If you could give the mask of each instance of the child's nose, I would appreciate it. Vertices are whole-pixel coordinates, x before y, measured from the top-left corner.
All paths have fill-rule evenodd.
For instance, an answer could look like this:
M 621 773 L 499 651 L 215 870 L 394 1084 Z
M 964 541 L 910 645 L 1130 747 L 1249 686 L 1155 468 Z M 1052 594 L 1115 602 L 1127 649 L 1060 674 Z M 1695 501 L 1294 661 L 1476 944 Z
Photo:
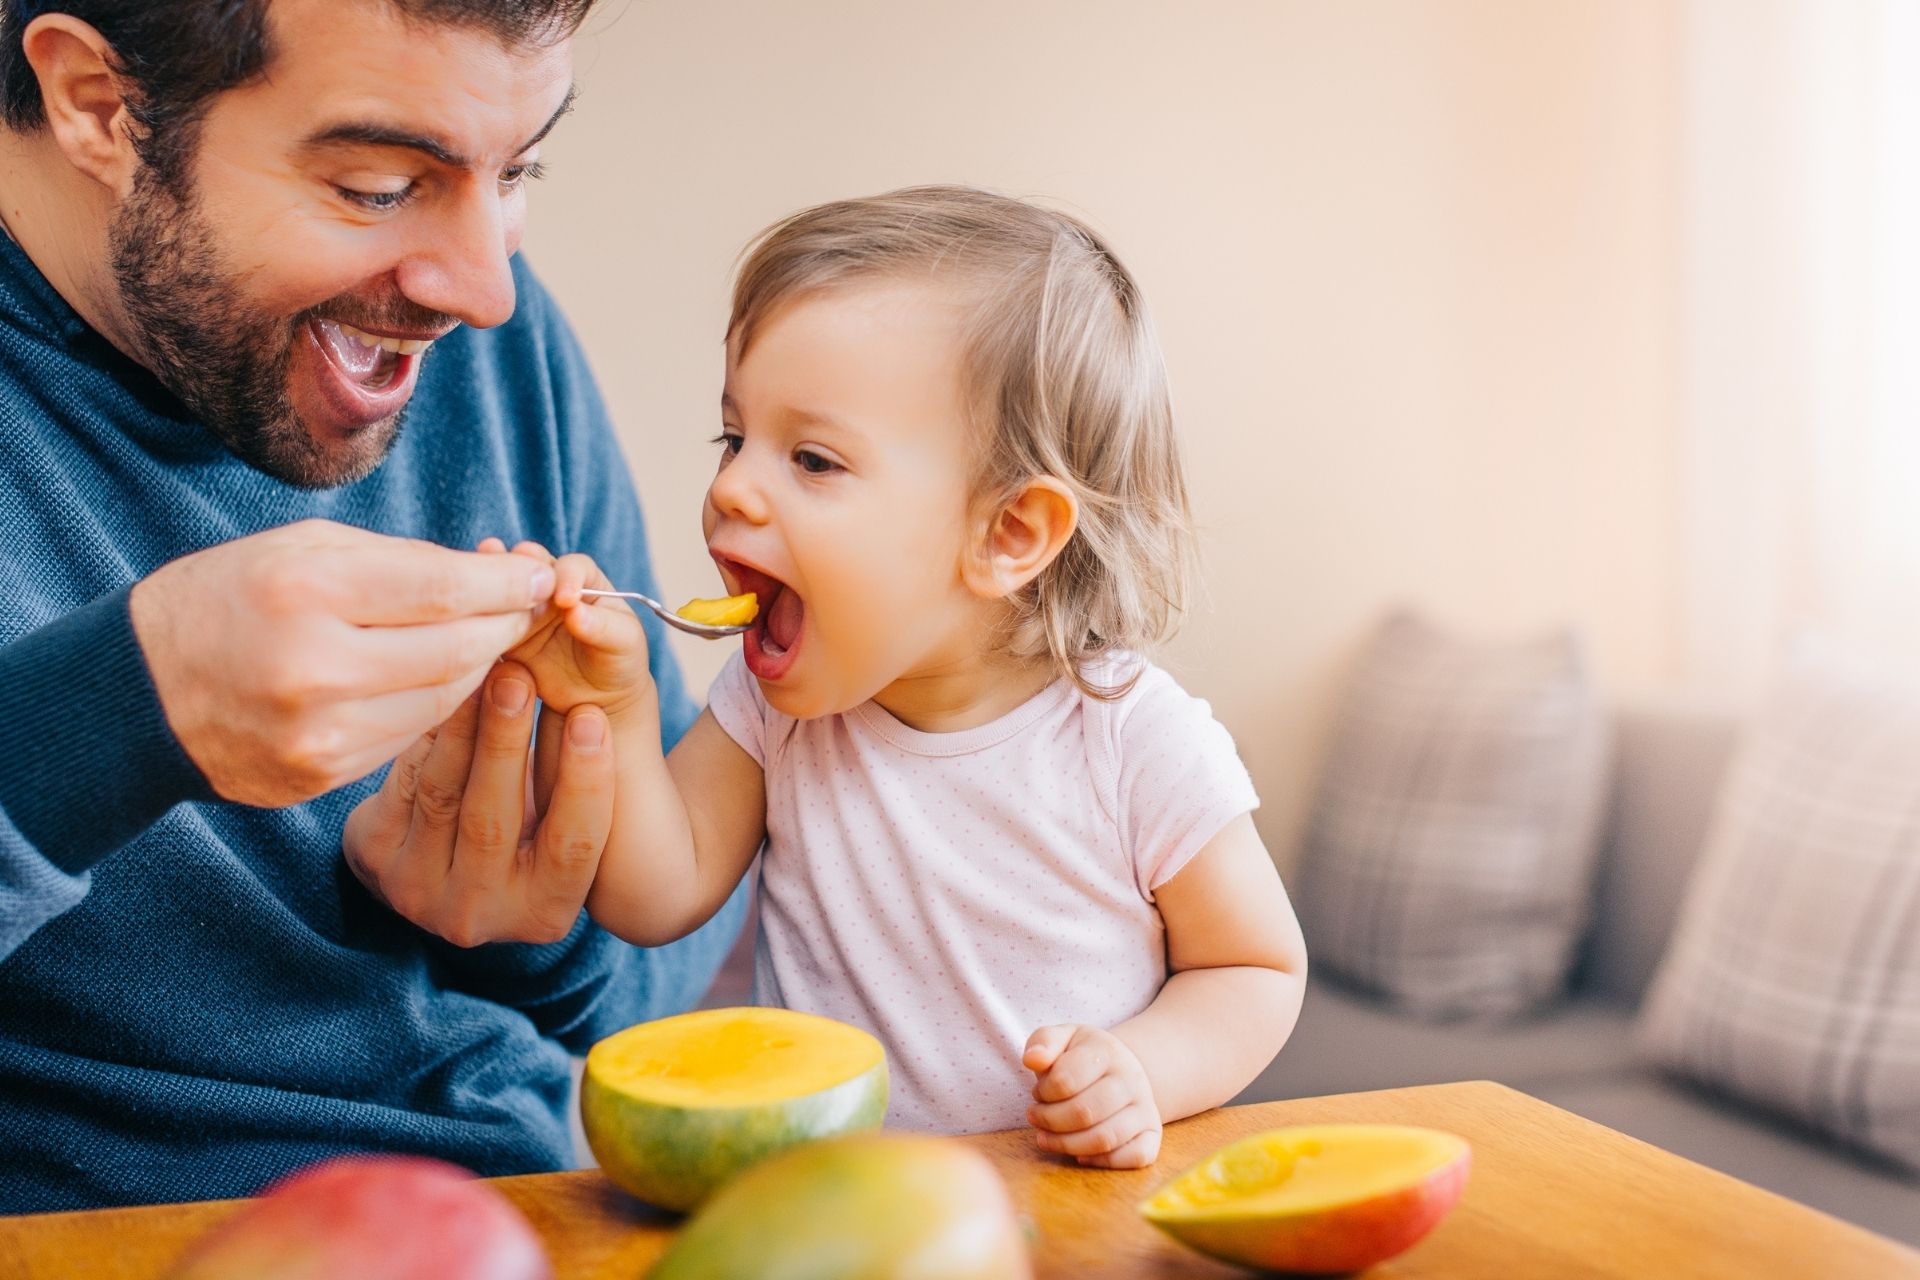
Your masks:
M 734 457 L 718 471 L 708 490 L 708 504 L 714 514 L 722 518 L 735 519 L 755 524 L 765 524 L 771 513 L 762 488 L 755 480 L 744 454 Z

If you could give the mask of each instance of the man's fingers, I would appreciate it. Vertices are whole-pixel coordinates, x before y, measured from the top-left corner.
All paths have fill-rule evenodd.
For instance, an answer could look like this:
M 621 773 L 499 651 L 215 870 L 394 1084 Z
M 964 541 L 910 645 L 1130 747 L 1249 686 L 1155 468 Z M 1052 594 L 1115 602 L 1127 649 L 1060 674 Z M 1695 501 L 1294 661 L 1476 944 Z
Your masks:
M 1070 1133 L 1091 1127 L 1116 1115 L 1134 1101 L 1132 1090 L 1119 1077 L 1108 1075 L 1097 1080 L 1092 1086 L 1065 1100 L 1051 1103 L 1038 1103 L 1028 1108 L 1027 1119 L 1033 1127 L 1059 1133 Z
M 568 714 L 561 738 L 560 762 L 549 801 L 536 834 L 533 883 L 528 900 L 539 903 L 543 918 L 557 933 L 569 925 L 583 906 L 613 822 L 615 779 L 610 729 L 603 710 L 587 704 Z
M 424 880 L 442 881 L 452 864 L 460 816 L 473 758 L 480 715 L 480 693 L 476 692 L 445 720 L 416 776 L 411 821 L 407 838 L 411 873 Z
M 494 660 L 523 642 L 535 626 L 534 613 L 480 615 L 437 623 L 403 626 L 358 628 L 347 634 L 342 662 L 348 663 L 367 694 L 439 686 L 490 665 Z
M 483 904 L 498 908 L 496 900 L 509 894 L 518 854 L 526 794 L 526 775 L 533 726 L 534 686 L 530 673 L 516 664 L 502 663 L 482 686 L 476 738 L 460 807 L 459 834 L 454 853 L 453 876 L 457 897 L 478 909 Z
M 544 603 L 553 594 L 554 570 L 528 556 L 505 556 L 458 551 L 426 543 L 397 539 L 384 539 L 336 556 L 327 594 L 334 613 L 345 621 L 364 626 L 398 626 L 445 621 L 478 615 L 525 613 Z
M 400 851 L 410 825 L 414 787 L 418 770 L 429 754 L 435 730 L 414 740 L 400 755 L 378 791 L 360 803 L 349 816 L 343 834 L 343 854 L 351 871 L 375 896 L 385 900 L 379 884 Z

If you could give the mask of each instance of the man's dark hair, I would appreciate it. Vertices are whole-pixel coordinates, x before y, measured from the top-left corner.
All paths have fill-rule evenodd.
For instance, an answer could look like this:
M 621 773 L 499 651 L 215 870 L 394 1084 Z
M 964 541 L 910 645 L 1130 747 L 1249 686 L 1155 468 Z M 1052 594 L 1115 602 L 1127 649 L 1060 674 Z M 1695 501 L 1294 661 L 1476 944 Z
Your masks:
M 0 118 L 14 131 L 33 131 L 45 123 L 40 87 L 23 51 L 23 30 L 33 18 L 46 13 L 67 13 L 95 27 L 113 48 L 133 91 L 128 105 L 141 130 L 135 141 L 144 160 L 167 178 L 178 178 L 197 138 L 197 126 L 213 96 L 246 83 L 265 71 L 272 57 L 267 18 L 270 0 L 0 0 Z M 573 33 L 596 0 L 384 0 L 414 21 L 480 29 L 513 44 L 541 44 Z

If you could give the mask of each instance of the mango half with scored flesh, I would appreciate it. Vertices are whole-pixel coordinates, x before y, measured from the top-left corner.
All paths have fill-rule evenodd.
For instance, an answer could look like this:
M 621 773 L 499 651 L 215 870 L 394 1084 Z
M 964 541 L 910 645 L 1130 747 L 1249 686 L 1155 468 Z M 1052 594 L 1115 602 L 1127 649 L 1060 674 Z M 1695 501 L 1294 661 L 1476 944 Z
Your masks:
M 758 615 L 757 594 L 750 592 L 739 595 L 715 599 L 698 598 L 691 600 L 676 610 L 678 616 L 695 623 L 717 626 L 743 625 L 752 621 Z
M 984 1155 L 952 1139 L 880 1132 L 807 1143 L 761 1162 L 721 1189 L 681 1230 L 647 1280 L 1032 1280 L 1023 1230 L 1005 1185 Z
M 634 1026 L 597 1043 L 588 1054 L 581 1090 L 581 1121 L 591 1149 L 606 1175 L 629 1193 L 662 1208 L 686 1212 L 747 1166 L 797 1143 L 880 1127 L 888 1101 L 888 1070 L 882 1045 L 867 1032 L 825 1017 L 777 1008 L 735 1008 L 699 1011 Z
M 1276 1271 L 1325 1274 L 1360 1270 L 1406 1250 L 1428 1233 L 1461 1197 L 1470 1164 L 1470 1147 L 1461 1137 L 1435 1130 L 1395 1125 L 1317 1125 L 1272 1130 L 1235 1141 L 1171 1180 L 1138 1207 L 1146 1220 L 1189 1247 L 1219 1259 Z

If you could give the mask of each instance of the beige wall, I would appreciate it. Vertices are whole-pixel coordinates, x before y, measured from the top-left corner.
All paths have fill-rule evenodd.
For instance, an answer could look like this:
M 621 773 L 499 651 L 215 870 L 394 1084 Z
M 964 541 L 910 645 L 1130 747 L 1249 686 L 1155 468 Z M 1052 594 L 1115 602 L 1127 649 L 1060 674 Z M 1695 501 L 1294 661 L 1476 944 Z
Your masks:
M 1295 839 L 1345 659 L 1368 623 L 1394 600 L 1420 601 L 1454 624 L 1500 635 L 1560 618 L 1588 626 L 1606 678 L 1618 689 L 1664 681 L 1675 663 L 1673 281 L 1676 23 L 1667 4 L 1631 1 L 1137 0 L 606 0 L 579 45 L 580 108 L 549 145 L 553 174 L 536 194 L 527 250 L 582 332 L 634 463 L 668 594 L 705 593 L 716 581 L 698 540 L 697 507 L 712 462 L 727 270 L 739 246 L 765 222 L 809 202 L 922 181 L 964 181 L 1064 200 L 1109 232 L 1155 305 L 1186 435 L 1212 598 L 1166 659 L 1233 729 L 1266 801 L 1261 825 L 1282 860 Z M 724 651 L 695 644 L 682 654 L 697 683 L 716 671 Z

